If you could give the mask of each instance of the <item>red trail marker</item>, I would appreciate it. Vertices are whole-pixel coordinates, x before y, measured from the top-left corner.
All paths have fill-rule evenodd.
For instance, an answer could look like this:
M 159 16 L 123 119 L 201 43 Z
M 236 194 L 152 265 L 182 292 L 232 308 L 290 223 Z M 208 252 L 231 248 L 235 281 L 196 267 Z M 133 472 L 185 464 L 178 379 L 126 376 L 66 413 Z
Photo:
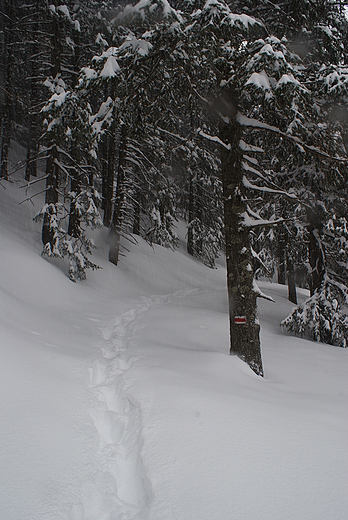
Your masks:
M 235 324 L 245 324 L 246 322 L 247 321 L 245 316 L 235 316 L 234 320 Z

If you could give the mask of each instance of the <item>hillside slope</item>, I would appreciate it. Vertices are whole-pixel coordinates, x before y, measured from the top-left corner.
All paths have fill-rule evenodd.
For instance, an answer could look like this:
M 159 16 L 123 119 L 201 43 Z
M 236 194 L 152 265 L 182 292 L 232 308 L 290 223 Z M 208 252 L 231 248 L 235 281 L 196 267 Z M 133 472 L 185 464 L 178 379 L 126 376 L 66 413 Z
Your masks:
M 60 263 L 49 263 L 40 256 L 40 227 L 31 221 L 40 204 L 18 204 L 26 195 L 14 184 L 3 182 L 0 193 L 0 509 L 3 520 L 235 520 L 273 520 L 302 518 L 308 520 L 345 520 L 348 508 L 346 485 L 348 475 L 347 360 L 348 351 L 282 335 L 278 323 L 291 310 L 284 287 L 263 282 L 260 287 L 277 302 L 260 301 L 263 355 L 266 378 L 260 379 L 237 358 L 229 355 L 226 274 L 223 264 L 213 271 L 188 256 L 182 244 L 176 253 L 159 247 L 152 248 L 139 238 L 117 268 L 107 262 L 106 230 L 94 234 L 98 249 L 92 257 L 103 269 L 89 273 L 85 282 L 74 284 L 68 280 Z M 179 234 L 184 240 L 185 226 L 179 222 Z

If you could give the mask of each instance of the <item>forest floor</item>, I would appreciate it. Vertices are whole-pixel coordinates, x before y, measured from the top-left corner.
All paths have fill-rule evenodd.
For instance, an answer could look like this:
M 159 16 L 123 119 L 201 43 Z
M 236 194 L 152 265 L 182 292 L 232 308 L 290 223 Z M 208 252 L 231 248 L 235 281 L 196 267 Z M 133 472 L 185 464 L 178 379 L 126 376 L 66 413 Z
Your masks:
M 18 172 L 11 183 L 3 181 L 0 190 L 0 516 L 4 520 L 346 520 L 348 508 L 347 380 L 348 350 L 332 347 L 281 334 L 279 323 L 291 310 L 286 287 L 265 281 L 258 283 L 276 302 L 260 301 L 259 310 L 265 378 L 259 378 L 235 356 L 230 356 L 225 266 L 221 260 L 216 269 L 209 269 L 185 253 L 185 224 L 179 221 L 180 248 L 174 252 L 156 246 L 152 248 L 138 237 L 138 244 L 129 244 L 117 268 L 107 261 L 106 229 L 94 233 L 97 249 L 92 258 L 103 269 L 87 273 L 87 281 L 75 284 L 67 280 L 65 264 L 41 258 L 40 225 L 31 220 L 40 207 L 39 197 L 19 205 L 26 196 Z M 21 152 L 17 145 L 11 154 L 14 162 Z M 300 299 L 306 298 L 306 291 L 299 290 Z

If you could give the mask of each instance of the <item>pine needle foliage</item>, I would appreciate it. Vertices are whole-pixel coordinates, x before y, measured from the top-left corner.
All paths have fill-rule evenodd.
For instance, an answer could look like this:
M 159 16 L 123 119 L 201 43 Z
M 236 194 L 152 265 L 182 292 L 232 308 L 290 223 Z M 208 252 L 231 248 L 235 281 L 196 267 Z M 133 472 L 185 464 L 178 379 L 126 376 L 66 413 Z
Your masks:
M 281 322 L 281 326 L 289 332 L 295 335 L 319 342 L 344 348 L 348 348 L 348 291 L 346 286 L 338 283 L 326 277 L 322 285 L 310 298 L 300 305 L 286 318 Z

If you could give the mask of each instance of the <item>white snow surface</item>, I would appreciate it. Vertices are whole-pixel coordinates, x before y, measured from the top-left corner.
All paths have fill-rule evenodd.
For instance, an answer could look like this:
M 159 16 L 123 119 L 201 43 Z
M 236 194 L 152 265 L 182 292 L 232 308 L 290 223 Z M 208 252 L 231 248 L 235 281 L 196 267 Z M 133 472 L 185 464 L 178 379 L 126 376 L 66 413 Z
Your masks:
M 225 268 L 222 261 L 214 271 L 188 256 L 183 245 L 185 225 L 179 222 L 180 249 L 175 252 L 159 247 L 152 248 L 139 238 L 137 245 L 127 244 L 129 251 L 116 268 L 107 262 L 106 230 L 95 233 L 98 250 L 92 257 L 103 269 L 89 274 L 86 282 L 72 284 L 61 267 L 40 257 L 40 228 L 31 220 L 41 202 L 17 204 L 26 194 L 16 185 L 1 181 L 0 192 L 0 512 L 1 520 L 190 520 L 346 520 L 348 508 L 347 480 L 348 474 L 347 351 L 280 334 L 279 323 L 293 307 L 286 299 L 286 287 L 259 281 L 260 288 L 277 302 L 260 301 L 259 310 L 265 378 L 258 378 L 238 357 L 230 356 Z M 299 299 L 305 298 L 307 292 L 299 289 Z

